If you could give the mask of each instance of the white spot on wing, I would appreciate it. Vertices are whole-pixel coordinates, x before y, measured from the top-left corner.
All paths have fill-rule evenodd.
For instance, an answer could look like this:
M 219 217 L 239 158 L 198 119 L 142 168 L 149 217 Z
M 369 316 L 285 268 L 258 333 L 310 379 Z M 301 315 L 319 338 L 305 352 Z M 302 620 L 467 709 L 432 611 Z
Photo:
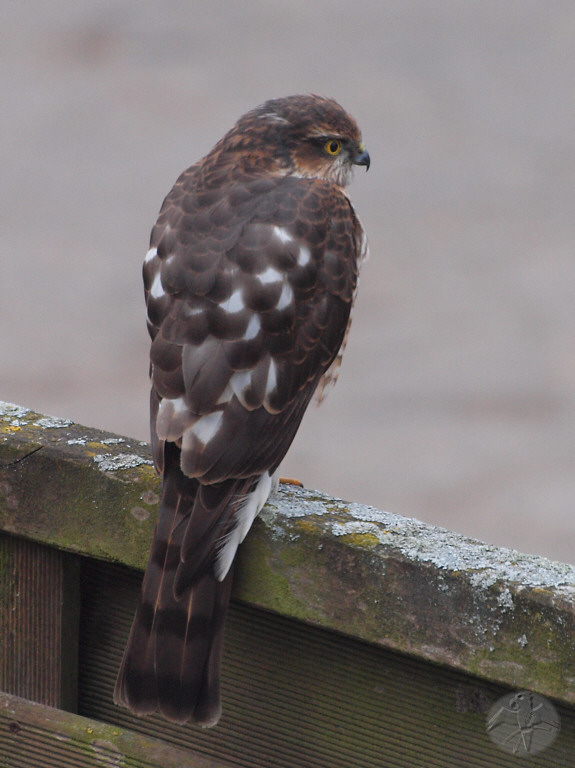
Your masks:
M 255 313 L 251 318 L 243 338 L 247 341 L 253 339 L 258 335 L 261 326 L 259 316 Z
M 306 246 L 302 244 L 299 248 L 297 259 L 298 265 L 303 267 L 308 264 L 311 258 L 311 254 L 310 249 Z
M 158 272 L 155 277 L 151 286 L 150 291 L 151 296 L 155 299 L 160 299 L 166 294 L 162 285 L 161 276 L 160 272 Z
M 222 411 L 216 411 L 203 416 L 195 422 L 191 429 L 192 434 L 202 443 L 206 446 L 218 431 L 222 419 L 223 413 Z
M 275 236 L 284 244 L 292 241 L 293 239 L 288 230 L 282 227 L 276 225 L 273 229 Z
M 288 307 L 292 303 L 293 297 L 293 292 L 291 287 L 289 283 L 285 282 L 276 307 L 278 310 L 282 310 Z
M 273 359 L 271 359 L 270 362 L 267 379 L 266 383 L 265 396 L 268 397 L 275 391 L 277 384 L 277 375 L 275 363 Z
M 268 284 L 281 281 L 283 279 L 283 275 L 277 270 L 269 266 L 264 272 L 256 276 L 260 283 L 264 284 Z
M 245 307 L 244 302 L 242 296 L 242 291 L 238 288 L 232 293 L 230 297 L 219 305 L 224 310 L 229 313 L 236 313 L 242 311 Z
M 144 263 L 147 263 L 153 259 L 157 254 L 157 248 L 153 248 L 149 249 L 145 256 Z

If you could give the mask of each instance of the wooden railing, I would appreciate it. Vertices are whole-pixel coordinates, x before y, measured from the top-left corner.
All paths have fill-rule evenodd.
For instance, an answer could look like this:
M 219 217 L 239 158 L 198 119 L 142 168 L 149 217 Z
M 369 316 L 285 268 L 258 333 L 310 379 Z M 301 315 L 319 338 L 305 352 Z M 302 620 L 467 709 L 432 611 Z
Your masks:
M 0 403 L 0 692 L 0 766 L 153 766 L 335 768 L 516 766 L 518 755 L 530 756 L 530 766 L 575 766 L 575 567 L 486 545 L 416 521 L 291 486 L 282 487 L 258 518 L 239 555 L 223 668 L 223 719 L 214 730 L 172 725 L 157 717 L 138 719 L 112 704 L 112 688 L 134 609 L 155 521 L 160 486 L 146 444 Z M 552 745 L 539 753 L 524 740 L 550 730 L 537 724 L 544 709 L 533 707 L 523 725 L 510 706 L 510 739 L 494 740 L 487 712 L 499 699 L 526 689 L 557 709 L 563 726 Z M 515 730 L 526 746 L 511 754 Z

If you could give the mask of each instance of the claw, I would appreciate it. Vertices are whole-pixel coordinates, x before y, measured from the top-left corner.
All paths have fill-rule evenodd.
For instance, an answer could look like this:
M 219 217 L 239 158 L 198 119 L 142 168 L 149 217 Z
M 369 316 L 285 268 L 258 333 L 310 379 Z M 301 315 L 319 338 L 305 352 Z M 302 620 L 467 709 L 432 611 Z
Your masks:
M 302 482 L 297 479 L 291 478 L 286 478 L 280 477 L 279 482 L 282 484 L 286 484 L 295 486 L 303 488 L 304 487 Z

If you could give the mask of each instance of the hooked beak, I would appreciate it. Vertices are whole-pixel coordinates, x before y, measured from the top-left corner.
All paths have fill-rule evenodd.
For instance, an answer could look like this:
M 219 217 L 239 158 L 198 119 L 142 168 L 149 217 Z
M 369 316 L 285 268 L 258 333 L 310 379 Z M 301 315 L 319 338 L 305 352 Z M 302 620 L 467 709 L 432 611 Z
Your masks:
M 359 151 L 356 156 L 352 158 L 352 163 L 355 165 L 366 166 L 366 171 L 369 170 L 370 164 L 370 158 L 369 154 L 362 143 L 359 146 Z

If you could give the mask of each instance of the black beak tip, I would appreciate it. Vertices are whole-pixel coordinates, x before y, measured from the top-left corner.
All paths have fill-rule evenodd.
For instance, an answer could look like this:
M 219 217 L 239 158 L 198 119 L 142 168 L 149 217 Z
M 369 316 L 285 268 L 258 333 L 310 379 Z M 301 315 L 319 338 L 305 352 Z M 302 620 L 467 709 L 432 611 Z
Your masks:
M 363 150 L 354 158 L 353 162 L 355 165 L 364 166 L 366 167 L 366 171 L 368 171 L 370 167 L 370 158 L 369 154 L 367 150 Z

